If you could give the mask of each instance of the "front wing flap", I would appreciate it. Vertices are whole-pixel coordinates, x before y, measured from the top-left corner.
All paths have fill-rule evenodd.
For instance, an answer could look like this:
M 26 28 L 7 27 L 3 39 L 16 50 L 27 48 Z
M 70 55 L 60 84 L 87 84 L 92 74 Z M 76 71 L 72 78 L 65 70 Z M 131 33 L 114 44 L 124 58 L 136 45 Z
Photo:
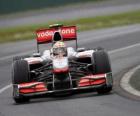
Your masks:
M 113 84 L 112 77 L 112 73 L 106 73 L 106 74 L 90 75 L 85 76 L 81 78 L 78 81 L 77 87 L 73 88 L 66 89 L 60 90 L 54 90 L 52 91 L 48 90 L 47 85 L 47 83 L 45 82 L 31 82 L 27 83 L 15 84 L 13 86 L 14 90 L 14 92 L 15 90 L 17 95 L 32 96 L 44 94 L 48 94 L 57 92 L 70 91 L 85 89 L 96 88 L 98 88 L 104 85 L 111 85 Z

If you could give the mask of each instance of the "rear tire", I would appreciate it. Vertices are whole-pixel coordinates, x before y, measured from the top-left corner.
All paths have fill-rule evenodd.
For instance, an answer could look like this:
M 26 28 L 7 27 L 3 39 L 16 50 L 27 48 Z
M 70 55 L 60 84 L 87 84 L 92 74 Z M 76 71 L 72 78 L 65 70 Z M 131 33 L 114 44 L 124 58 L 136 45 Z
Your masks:
M 13 62 L 13 66 L 12 69 L 13 67 L 12 72 L 12 82 L 13 84 L 17 84 L 29 82 L 30 78 L 29 80 L 29 67 L 27 61 L 23 60 L 17 60 Z M 18 95 L 17 90 L 14 86 L 13 89 L 13 99 L 14 99 L 16 103 L 21 103 L 30 101 L 29 100 L 29 98 L 21 96 L 22 95 Z
M 112 72 L 109 58 L 107 52 L 104 51 L 104 50 L 100 50 L 98 51 L 93 54 L 94 58 L 95 70 L 95 74 L 103 74 Z M 97 89 L 98 94 L 104 94 L 109 93 L 112 89 L 112 85 L 106 85 L 102 87 Z
M 23 60 L 18 60 L 14 62 L 13 61 L 13 65 L 12 69 L 13 67 L 12 74 L 12 80 L 13 84 L 17 84 L 29 82 L 29 67 L 27 61 Z

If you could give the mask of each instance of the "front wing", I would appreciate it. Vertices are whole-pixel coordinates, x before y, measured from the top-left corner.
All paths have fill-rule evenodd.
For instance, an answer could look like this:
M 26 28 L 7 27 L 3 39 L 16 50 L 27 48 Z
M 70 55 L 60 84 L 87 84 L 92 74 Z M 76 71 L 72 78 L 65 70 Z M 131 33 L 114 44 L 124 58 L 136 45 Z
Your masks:
M 72 87 L 68 89 L 52 90 L 48 90 L 47 85 L 47 83 L 43 82 L 33 82 L 17 84 L 14 84 L 13 87 L 14 92 L 17 97 L 21 95 L 22 96 L 27 96 L 31 97 L 38 96 L 42 95 L 41 96 L 45 95 L 45 96 L 50 94 L 62 92 L 75 91 L 86 89 L 97 89 L 106 85 L 106 86 L 110 86 L 111 85 L 112 87 L 113 82 L 112 77 L 112 73 L 106 73 L 106 74 L 90 75 L 85 76 L 81 78 L 80 79 L 78 82 L 78 86 L 73 88 L 74 87 Z

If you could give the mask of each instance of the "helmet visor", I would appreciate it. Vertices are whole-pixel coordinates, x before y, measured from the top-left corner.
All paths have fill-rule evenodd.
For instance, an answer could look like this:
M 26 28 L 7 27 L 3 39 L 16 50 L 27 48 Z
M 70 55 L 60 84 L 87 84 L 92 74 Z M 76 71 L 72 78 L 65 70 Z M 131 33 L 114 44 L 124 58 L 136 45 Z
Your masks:
M 66 54 L 67 52 L 65 47 L 60 47 L 58 48 L 53 48 L 53 54 L 54 56 L 59 55 L 66 56 Z

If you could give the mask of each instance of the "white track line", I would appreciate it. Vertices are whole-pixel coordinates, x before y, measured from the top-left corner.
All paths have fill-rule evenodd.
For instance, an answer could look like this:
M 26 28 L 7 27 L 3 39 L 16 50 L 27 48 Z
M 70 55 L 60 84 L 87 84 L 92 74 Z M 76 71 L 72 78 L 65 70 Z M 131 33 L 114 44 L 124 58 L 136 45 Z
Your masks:
M 129 49 L 139 46 L 140 46 L 140 43 L 139 43 L 125 47 L 117 49 L 110 51 L 109 50 L 109 54 L 113 54 L 114 53 L 123 51 Z M 7 85 L 4 87 L 0 89 L 0 94 L 11 87 L 12 87 L 12 84 L 8 84 L 10 85 Z
M 129 82 L 133 74 L 139 69 L 140 69 L 140 65 L 138 65 L 138 66 L 130 70 L 126 73 L 124 75 L 120 82 L 121 87 L 126 91 L 127 91 L 127 92 L 140 97 L 140 91 L 137 90 L 130 85 Z
M 6 86 L 1 89 L 0 90 L 0 94 L 11 87 L 12 87 L 12 84 L 10 84 Z
M 140 46 L 140 43 L 136 43 L 138 44 L 135 44 L 125 47 L 113 50 L 108 52 L 109 54 L 113 54 L 114 53 L 123 51 L 129 49 L 139 46 Z

